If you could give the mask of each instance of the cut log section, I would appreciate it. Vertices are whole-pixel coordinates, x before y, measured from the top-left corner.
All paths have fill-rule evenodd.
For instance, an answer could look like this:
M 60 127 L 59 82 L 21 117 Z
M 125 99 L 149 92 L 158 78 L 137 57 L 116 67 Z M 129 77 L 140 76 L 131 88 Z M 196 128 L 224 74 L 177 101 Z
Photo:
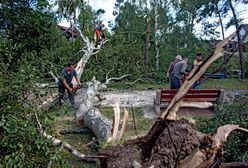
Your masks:
M 104 116 L 101 113 L 97 108 L 93 108 L 84 116 L 83 121 L 84 119 L 84 126 L 90 129 L 94 134 L 97 138 L 97 139 L 101 141 L 105 141 L 110 142 L 112 137 L 112 131 L 111 133 L 112 127 L 112 122 L 109 120 Z
M 106 117 L 101 114 L 100 110 L 94 107 L 95 102 L 95 98 L 99 95 L 98 91 L 106 88 L 106 86 L 98 81 L 94 78 L 87 84 L 88 86 L 84 96 L 83 101 L 80 105 L 78 110 L 76 113 L 75 118 L 76 124 L 80 127 L 86 127 L 90 129 L 94 134 L 97 138 L 98 140 L 103 141 L 109 142 L 111 141 L 120 140 L 123 135 L 124 133 L 125 128 L 123 128 L 120 134 L 118 133 L 120 122 L 120 109 L 118 103 L 114 108 L 115 115 L 114 122 L 111 121 Z M 124 118 L 125 116 L 124 122 L 127 122 L 128 115 L 126 110 Z M 122 127 L 126 127 L 126 123 L 122 125 L 124 126 Z M 114 125 L 112 124 L 115 123 Z

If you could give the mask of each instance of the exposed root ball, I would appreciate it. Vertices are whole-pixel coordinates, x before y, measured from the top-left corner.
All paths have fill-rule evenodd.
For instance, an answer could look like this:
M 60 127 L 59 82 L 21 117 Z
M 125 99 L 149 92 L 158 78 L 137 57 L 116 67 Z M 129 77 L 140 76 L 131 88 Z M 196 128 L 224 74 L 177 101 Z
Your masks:
M 140 163 L 144 167 L 148 167 L 152 166 L 159 167 L 167 167 L 169 168 L 177 166 L 180 160 L 182 160 L 187 156 L 191 154 L 199 145 L 200 147 L 201 140 L 203 136 L 198 132 L 185 120 L 173 122 L 168 123 L 168 127 L 165 128 L 157 140 L 152 148 L 151 158 L 143 158 L 142 154 L 142 150 L 144 146 L 146 138 L 137 139 L 133 141 L 128 142 L 123 146 L 114 147 L 104 152 L 104 154 L 108 156 L 107 164 L 109 168 L 131 168 L 133 163 L 136 162 Z
M 201 137 L 199 133 L 190 125 L 185 121 L 181 121 L 177 122 L 173 122 L 169 124 L 168 125 L 160 136 L 159 138 L 153 147 L 152 152 L 152 154 L 150 160 L 148 164 L 149 166 L 162 167 L 169 167 L 167 168 L 179 166 L 178 165 L 179 161 L 184 159 L 186 156 L 190 155 L 197 146 L 199 146 Z

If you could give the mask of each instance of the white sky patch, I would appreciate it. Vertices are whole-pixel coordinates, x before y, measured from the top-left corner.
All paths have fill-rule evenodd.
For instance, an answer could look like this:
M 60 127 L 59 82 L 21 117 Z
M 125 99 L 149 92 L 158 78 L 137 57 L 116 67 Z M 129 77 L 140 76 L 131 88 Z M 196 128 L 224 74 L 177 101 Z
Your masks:
M 90 7 L 91 5 L 93 9 L 94 10 L 103 9 L 105 10 L 105 14 L 103 16 L 103 20 L 102 20 L 105 24 L 106 26 L 108 21 L 114 21 L 115 19 L 114 15 L 113 17 L 113 12 L 114 8 L 115 0 L 89 0 Z
M 90 5 L 93 9 L 93 10 L 97 11 L 99 9 L 103 9 L 105 10 L 105 14 L 102 15 L 102 20 L 105 25 L 108 26 L 108 21 L 110 21 L 114 22 L 115 18 L 112 13 L 113 13 L 115 1 L 117 0 L 88 0 L 88 1 Z M 69 27 L 70 25 L 70 23 L 64 19 L 63 19 L 60 24 L 61 25 Z

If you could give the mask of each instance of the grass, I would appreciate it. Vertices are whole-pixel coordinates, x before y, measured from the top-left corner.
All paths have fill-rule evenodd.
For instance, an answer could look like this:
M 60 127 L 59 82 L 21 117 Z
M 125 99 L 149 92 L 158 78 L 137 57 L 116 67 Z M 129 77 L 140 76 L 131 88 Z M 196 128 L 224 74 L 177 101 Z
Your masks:
M 248 90 L 248 80 L 246 79 L 245 81 L 241 81 L 237 79 L 231 78 L 227 79 L 210 79 L 203 83 L 201 88 L 204 89 L 216 89 L 235 90 Z M 129 85 L 124 83 L 113 83 L 108 86 L 110 90 L 155 90 L 165 88 L 169 88 L 169 87 L 168 83 L 137 83 L 133 85 Z

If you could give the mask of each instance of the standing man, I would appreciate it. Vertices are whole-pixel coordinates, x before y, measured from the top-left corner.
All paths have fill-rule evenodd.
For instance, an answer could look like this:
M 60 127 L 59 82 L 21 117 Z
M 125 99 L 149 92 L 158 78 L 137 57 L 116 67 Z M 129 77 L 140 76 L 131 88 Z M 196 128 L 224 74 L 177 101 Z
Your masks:
M 65 90 L 67 90 L 69 99 L 72 106 L 73 106 L 75 102 L 74 97 L 74 91 L 72 81 L 72 80 L 74 76 L 77 82 L 79 86 L 80 85 L 80 81 L 77 76 L 77 72 L 75 71 L 74 66 L 72 63 L 68 63 L 65 68 L 64 68 L 62 72 L 62 76 L 59 80 L 58 84 L 59 98 L 59 105 L 62 106 L 63 99 Z
M 95 29 L 95 36 L 94 34 L 95 46 L 97 47 L 101 42 L 102 34 L 102 30 L 104 26 L 102 23 L 102 21 L 98 21 L 100 22 L 97 22 Z
M 170 88 L 171 89 L 172 89 L 171 86 L 170 77 L 171 79 L 171 74 L 176 63 L 179 63 L 177 62 L 182 61 L 182 56 L 180 55 L 178 55 L 176 56 L 174 61 L 170 63 L 169 67 L 167 71 L 167 81 L 169 82 Z
M 186 71 L 188 60 L 188 58 L 184 58 L 184 59 L 175 64 L 171 74 L 171 81 L 170 79 L 171 85 L 171 89 L 179 89 L 181 87 L 184 76 L 187 74 Z

